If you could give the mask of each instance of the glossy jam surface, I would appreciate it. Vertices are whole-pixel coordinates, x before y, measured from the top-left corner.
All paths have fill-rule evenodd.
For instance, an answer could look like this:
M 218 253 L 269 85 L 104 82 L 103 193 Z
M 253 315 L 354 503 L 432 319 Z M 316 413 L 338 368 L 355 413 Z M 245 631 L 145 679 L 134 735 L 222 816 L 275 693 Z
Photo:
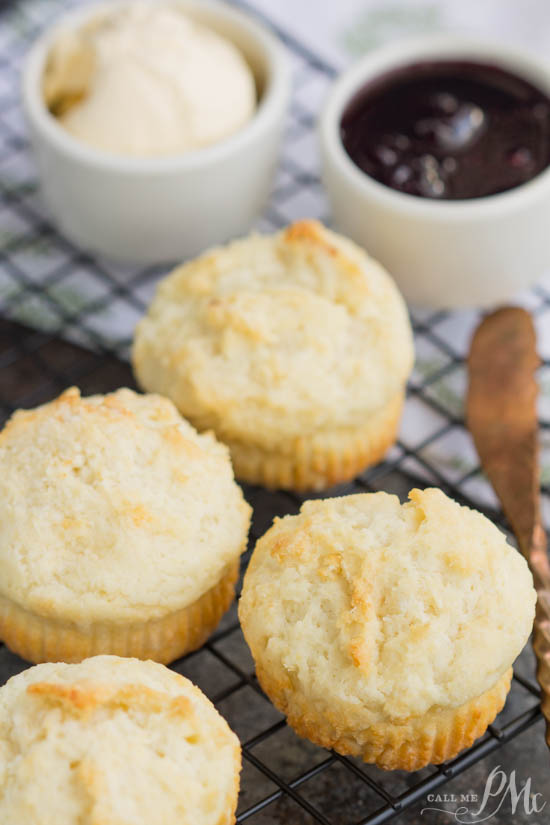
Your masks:
M 550 164 L 550 98 L 530 83 L 496 66 L 459 61 L 438 61 L 414 64 L 384 75 L 364 87 L 350 102 L 341 120 L 341 136 L 346 151 L 357 166 L 369 176 L 398 191 L 421 197 L 440 199 L 468 199 L 497 194 L 521 185 L 536 176 Z

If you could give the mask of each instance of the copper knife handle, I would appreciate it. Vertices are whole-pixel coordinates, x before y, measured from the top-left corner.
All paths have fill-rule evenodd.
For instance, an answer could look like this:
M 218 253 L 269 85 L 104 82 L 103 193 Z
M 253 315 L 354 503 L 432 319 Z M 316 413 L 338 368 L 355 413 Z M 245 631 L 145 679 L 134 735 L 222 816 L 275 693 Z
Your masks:
M 547 541 L 540 513 L 538 424 L 536 403 L 538 389 L 534 372 L 540 363 L 536 350 L 536 335 L 530 314 L 521 308 L 507 307 L 487 315 L 474 333 L 468 360 L 469 381 L 466 417 L 482 466 L 491 482 L 533 575 L 538 598 L 533 633 L 533 647 L 537 660 L 537 679 L 542 690 L 541 705 L 546 721 L 546 742 L 550 748 L 550 566 L 547 550 Z

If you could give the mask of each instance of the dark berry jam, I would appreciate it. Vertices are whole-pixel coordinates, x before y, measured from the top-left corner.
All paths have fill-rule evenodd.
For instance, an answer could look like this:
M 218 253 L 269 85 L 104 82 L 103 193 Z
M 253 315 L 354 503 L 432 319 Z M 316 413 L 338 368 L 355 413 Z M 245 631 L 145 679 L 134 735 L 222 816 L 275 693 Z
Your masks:
M 414 64 L 381 76 L 361 89 L 347 106 L 341 121 L 341 136 L 346 151 L 357 166 L 368 175 L 392 189 L 420 197 L 442 199 L 469 199 L 492 195 L 517 187 L 536 176 L 550 164 L 550 98 L 526 80 L 495 66 L 462 61 L 438 61 Z

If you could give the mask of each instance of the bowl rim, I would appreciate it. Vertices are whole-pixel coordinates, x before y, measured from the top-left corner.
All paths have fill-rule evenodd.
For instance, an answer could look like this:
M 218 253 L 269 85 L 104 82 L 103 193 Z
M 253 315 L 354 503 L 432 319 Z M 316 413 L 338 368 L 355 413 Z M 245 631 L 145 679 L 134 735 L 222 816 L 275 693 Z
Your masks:
M 65 12 L 35 40 L 25 58 L 22 73 L 22 92 L 23 108 L 27 119 L 42 139 L 54 146 L 58 151 L 85 165 L 129 175 L 151 175 L 202 168 L 224 160 L 255 142 L 285 106 L 290 92 L 290 65 L 282 43 L 263 23 L 244 11 L 216 0 L 169 0 L 170 4 L 209 14 L 237 26 L 256 43 L 263 56 L 267 71 L 266 84 L 253 117 L 237 132 L 208 146 L 179 154 L 151 157 L 131 157 L 98 149 L 75 138 L 60 125 L 45 105 L 40 84 L 47 55 L 57 35 L 65 29 L 78 27 L 104 11 L 112 10 L 115 5 L 126 6 L 130 0 L 101 0 Z M 152 4 L 157 0 L 144 0 Z
M 550 96 L 550 62 L 521 48 L 502 41 L 465 34 L 439 33 L 408 38 L 381 47 L 366 55 L 341 74 L 334 83 L 327 97 L 318 121 L 318 128 L 323 158 L 323 169 L 329 160 L 342 177 L 362 195 L 395 211 L 438 221 L 459 221 L 505 213 L 520 207 L 522 202 L 535 200 L 545 193 L 550 193 L 550 166 L 525 183 L 503 192 L 475 198 L 456 200 L 430 199 L 396 191 L 371 177 L 357 166 L 346 152 L 340 134 L 341 118 L 347 106 L 364 85 L 387 71 L 403 68 L 420 60 L 474 59 L 478 62 L 495 64 L 516 74 L 532 83 Z

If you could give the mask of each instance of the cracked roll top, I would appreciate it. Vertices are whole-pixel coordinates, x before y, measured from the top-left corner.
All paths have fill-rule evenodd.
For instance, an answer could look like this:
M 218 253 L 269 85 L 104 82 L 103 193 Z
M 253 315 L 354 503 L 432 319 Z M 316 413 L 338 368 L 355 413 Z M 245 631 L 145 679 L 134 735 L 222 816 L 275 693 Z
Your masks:
M 189 825 L 230 825 L 234 820 L 240 772 L 240 747 L 236 736 L 203 693 L 185 678 L 156 663 L 100 655 L 76 665 L 45 663 L 20 673 L 0 689 L 0 820 L 6 825 L 165 825 L 171 821 Z
M 481 720 L 487 725 L 501 708 L 509 684 L 510 668 L 529 636 L 534 614 L 535 593 L 526 561 L 506 541 L 501 532 L 481 514 L 458 505 L 437 489 L 411 490 L 409 502 L 401 506 L 397 497 L 380 492 L 304 503 L 299 515 L 279 519 L 256 546 L 245 580 L 239 611 L 244 633 L 256 661 L 258 676 L 271 699 L 286 713 L 295 729 L 322 744 L 388 767 L 414 768 L 429 761 L 442 761 L 480 735 Z
M 56 660 L 75 661 L 100 652 L 169 661 L 197 644 L 211 631 L 230 602 L 240 554 L 246 543 L 250 510 L 234 480 L 228 451 L 209 434 L 198 435 L 167 399 L 122 389 L 108 395 L 83 398 L 75 387 L 52 402 L 32 410 L 16 412 L 0 435 L 0 459 L 3 469 L 0 479 L 0 635 L 12 649 L 33 661 Z
M 358 246 L 314 221 L 304 219 L 271 236 L 252 236 L 210 251 L 173 271 L 160 285 L 147 314 L 137 327 L 132 358 L 136 374 L 144 389 L 164 393 L 199 430 L 210 428 L 230 447 L 236 475 L 247 481 L 292 488 L 324 487 L 353 476 L 367 465 L 379 459 L 394 439 L 405 385 L 413 360 L 412 336 L 404 302 L 390 276 Z

